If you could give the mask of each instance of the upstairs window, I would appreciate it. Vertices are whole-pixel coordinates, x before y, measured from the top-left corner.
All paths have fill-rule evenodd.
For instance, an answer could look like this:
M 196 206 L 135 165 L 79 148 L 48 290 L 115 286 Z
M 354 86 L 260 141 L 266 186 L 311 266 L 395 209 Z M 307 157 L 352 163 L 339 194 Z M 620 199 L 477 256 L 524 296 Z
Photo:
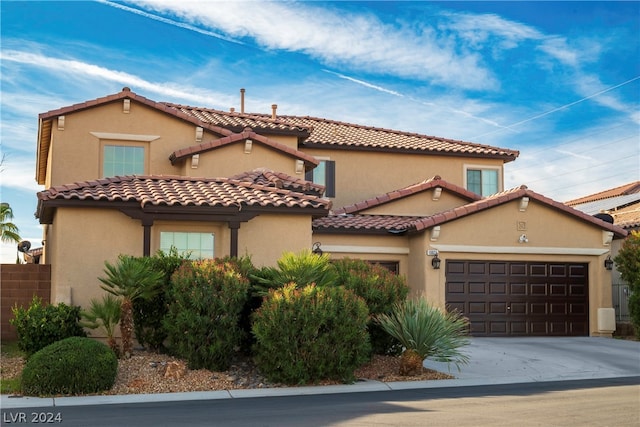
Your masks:
M 160 232 L 160 249 L 167 254 L 173 246 L 181 255 L 190 255 L 190 259 L 210 259 L 214 258 L 214 233 L 187 232 Z
M 496 169 L 476 169 L 468 168 L 466 171 L 466 189 L 484 197 L 494 194 L 500 191 L 499 188 L 499 171 Z
M 319 165 L 314 169 L 306 172 L 305 179 L 314 183 L 325 186 L 325 197 L 335 197 L 335 161 L 327 160 L 320 160 Z
M 144 147 L 138 146 L 105 145 L 103 156 L 103 176 L 106 177 L 140 174 L 144 174 Z

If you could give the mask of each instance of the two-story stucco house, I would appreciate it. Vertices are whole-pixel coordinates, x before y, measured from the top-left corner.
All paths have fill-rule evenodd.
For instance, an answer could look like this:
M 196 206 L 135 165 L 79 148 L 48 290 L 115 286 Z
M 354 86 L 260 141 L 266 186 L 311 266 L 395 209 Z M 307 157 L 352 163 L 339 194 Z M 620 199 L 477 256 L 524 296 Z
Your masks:
M 39 114 L 36 181 L 47 188 L 38 194 L 37 216 L 44 227 L 45 250 L 41 261 L 52 265 L 52 300 L 84 305 L 101 293 L 97 278 L 103 274 L 104 261 L 113 262 L 119 254 L 148 255 L 173 246 L 201 257 L 250 255 L 255 265 L 273 265 L 283 252 L 317 248 L 333 258 L 350 257 L 379 262 L 405 276 L 414 294 L 423 294 L 435 304 L 459 309 L 469 317 L 474 335 L 610 335 L 612 331 L 611 278 L 603 267 L 613 239 L 625 237 L 625 230 L 554 201 L 524 187 L 503 189 L 503 164 L 516 160 L 518 151 L 453 140 L 310 117 L 277 115 L 274 105 L 271 114 L 247 114 L 244 110 L 227 112 L 152 101 L 125 88 L 117 94 Z

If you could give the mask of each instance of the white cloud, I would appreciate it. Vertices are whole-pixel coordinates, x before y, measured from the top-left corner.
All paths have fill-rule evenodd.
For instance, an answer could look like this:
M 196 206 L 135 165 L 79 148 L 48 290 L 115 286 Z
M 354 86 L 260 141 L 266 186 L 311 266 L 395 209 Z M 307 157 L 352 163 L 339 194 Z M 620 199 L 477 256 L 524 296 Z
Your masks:
M 340 65 L 363 71 L 373 71 L 384 74 L 392 74 L 456 87 L 472 89 L 490 89 L 496 86 L 495 76 L 485 67 L 480 64 L 480 57 L 470 52 L 459 53 L 454 45 L 445 37 L 441 37 L 427 21 L 418 31 L 387 24 L 372 15 L 336 11 L 323 7 L 316 7 L 313 3 L 267 2 L 211 2 L 202 3 L 166 1 L 137 1 L 136 5 L 161 13 L 176 16 L 190 24 L 219 30 L 235 38 L 251 38 L 263 48 L 305 53 L 330 65 Z
M 0 60 L 26 65 L 52 73 L 63 75 L 67 78 L 74 77 L 90 78 L 95 81 L 109 81 L 132 87 L 138 90 L 151 92 L 166 97 L 174 99 L 181 99 L 198 104 L 210 104 L 212 99 L 229 103 L 236 101 L 227 95 L 175 83 L 151 82 L 140 77 L 123 71 L 115 70 L 76 60 L 62 59 L 29 52 L 14 50 L 2 50 L 0 54 Z

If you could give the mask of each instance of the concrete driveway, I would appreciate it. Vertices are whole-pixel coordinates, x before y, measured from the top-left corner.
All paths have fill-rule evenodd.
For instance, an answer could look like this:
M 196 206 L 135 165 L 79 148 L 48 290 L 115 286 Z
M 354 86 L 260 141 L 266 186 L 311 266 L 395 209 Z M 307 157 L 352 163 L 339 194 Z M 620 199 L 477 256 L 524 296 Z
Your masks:
M 459 372 L 454 365 L 448 366 L 444 363 L 425 361 L 425 367 L 445 372 L 449 372 L 457 378 L 458 385 L 516 383 L 529 382 L 606 378 L 640 376 L 640 342 L 607 338 L 587 337 L 523 337 L 521 338 L 471 338 L 471 344 L 463 350 L 470 356 L 470 363 L 461 367 Z

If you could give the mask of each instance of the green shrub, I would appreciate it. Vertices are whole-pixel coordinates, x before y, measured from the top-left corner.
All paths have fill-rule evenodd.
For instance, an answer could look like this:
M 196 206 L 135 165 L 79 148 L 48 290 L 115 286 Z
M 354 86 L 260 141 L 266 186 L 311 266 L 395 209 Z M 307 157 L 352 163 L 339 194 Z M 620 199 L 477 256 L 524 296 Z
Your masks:
M 204 368 L 214 370 L 223 370 L 228 369 L 235 351 L 242 339 L 242 331 L 239 325 L 240 316 L 248 296 L 249 282 L 239 271 L 237 263 L 226 260 L 215 259 L 189 262 L 185 263 L 174 273 L 168 295 L 168 312 L 164 321 L 171 352 L 187 361 L 191 369 Z
M 431 305 L 423 298 L 408 300 L 395 306 L 391 314 L 384 314 L 377 316 L 376 320 L 384 330 L 398 340 L 406 349 L 403 355 L 411 353 L 417 357 L 413 358 L 401 359 L 401 370 L 414 371 L 416 370 L 402 365 L 405 361 L 410 362 L 417 361 L 421 370 L 423 360 L 427 358 L 441 362 L 454 363 L 459 369 L 459 365 L 468 363 L 468 356 L 460 351 L 461 347 L 468 345 L 468 321 L 458 312 L 445 312 Z
M 148 260 L 152 269 L 163 273 L 159 292 L 149 298 L 141 298 L 133 300 L 133 309 L 134 333 L 137 340 L 140 344 L 154 351 L 162 351 L 164 348 L 164 343 L 167 338 L 168 334 L 163 324 L 163 320 L 166 315 L 168 310 L 167 299 L 167 292 L 169 288 L 172 275 L 189 258 L 179 254 L 173 246 L 168 253 L 159 250 L 154 256 Z
M 254 349 L 255 362 L 262 373 L 272 381 L 294 384 L 302 384 L 326 379 L 353 380 L 354 370 L 367 360 L 370 349 L 366 327 L 368 312 L 365 302 L 352 292 L 342 287 L 319 287 L 311 285 L 298 289 L 294 282 L 277 290 L 272 290 L 254 314 L 252 331 L 256 338 Z
M 258 294 L 263 296 L 267 294 L 270 289 L 277 289 L 294 282 L 298 287 L 302 287 L 312 284 L 320 287 L 332 285 L 335 285 L 338 278 L 327 254 L 319 255 L 307 250 L 299 253 L 286 252 L 277 260 L 277 268 L 271 267 L 266 267 L 256 272 L 257 285 L 255 290 Z
M 43 348 L 57 341 L 74 336 L 87 336 L 79 322 L 81 317 L 81 308 L 77 306 L 69 306 L 63 303 L 57 305 L 45 304 L 40 297 L 34 296 L 29 307 L 14 306 L 12 310 L 14 317 L 9 321 L 16 328 L 18 339 L 18 346 L 28 357 Z
M 22 391 L 27 395 L 50 395 L 54 394 L 71 395 L 101 392 L 110 389 L 116 380 L 118 362 L 117 358 L 111 349 L 104 344 L 88 338 L 78 337 L 70 337 L 50 345 L 35 353 L 27 362 L 22 373 Z
M 628 303 L 631 320 L 636 336 L 640 338 L 640 231 L 632 231 L 624 241 L 622 246 L 618 254 L 614 259 L 616 266 L 621 275 L 621 277 L 629 286 L 631 292 L 629 298 Z
M 333 262 L 339 278 L 338 283 L 343 285 L 365 300 L 371 316 L 390 313 L 395 305 L 406 300 L 409 290 L 404 278 L 379 265 L 372 264 L 362 260 L 350 259 L 341 259 Z M 371 319 L 368 324 L 373 354 L 396 355 L 403 349 L 398 340 L 388 334 L 375 322 Z

